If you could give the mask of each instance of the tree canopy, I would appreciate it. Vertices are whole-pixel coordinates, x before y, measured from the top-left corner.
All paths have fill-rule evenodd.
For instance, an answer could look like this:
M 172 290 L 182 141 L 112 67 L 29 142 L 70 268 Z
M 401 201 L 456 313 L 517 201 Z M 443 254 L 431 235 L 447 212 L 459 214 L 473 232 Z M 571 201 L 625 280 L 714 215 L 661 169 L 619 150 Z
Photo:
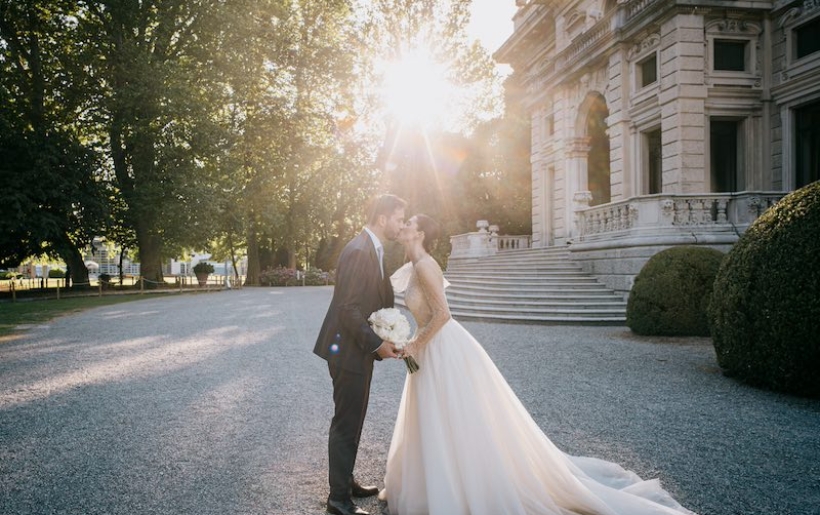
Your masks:
M 486 50 L 466 36 L 470 2 L 429 0 L 300 0 L 164 0 L 45 0 L 34 2 L 0 0 L 0 207 L 0 266 L 15 266 L 31 256 L 47 254 L 64 259 L 77 282 L 87 280 L 80 251 L 97 235 L 137 252 L 143 277 L 161 282 L 164 261 L 194 248 L 234 262 L 247 256 L 248 282 L 255 285 L 262 270 L 275 265 L 333 267 L 341 245 L 361 227 L 367 198 L 388 190 L 409 199 L 412 212 L 424 211 L 442 220 L 449 233 L 470 231 L 477 218 L 489 218 L 516 232 L 528 232 L 529 202 L 528 126 L 513 98 L 504 109 L 501 81 Z M 397 105 L 418 101 L 398 95 L 398 104 L 387 101 L 390 67 L 409 70 L 408 58 L 421 52 L 440 69 L 448 116 L 433 123 L 403 118 Z M 432 82 L 432 75 L 411 79 L 414 83 Z

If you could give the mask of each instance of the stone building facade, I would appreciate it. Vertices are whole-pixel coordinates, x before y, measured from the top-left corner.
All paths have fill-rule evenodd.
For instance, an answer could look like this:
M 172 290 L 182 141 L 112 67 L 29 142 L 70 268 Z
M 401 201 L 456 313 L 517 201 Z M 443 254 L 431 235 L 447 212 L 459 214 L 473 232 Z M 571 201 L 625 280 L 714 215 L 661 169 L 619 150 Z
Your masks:
M 519 0 L 514 33 L 495 54 L 497 61 L 510 64 L 524 80 L 532 128 L 533 247 L 568 246 L 574 259 L 616 291 L 629 292 L 634 276 L 653 253 L 676 244 L 706 244 L 726 251 L 751 222 L 781 196 L 820 177 L 820 0 L 778 1 L 754 0 Z

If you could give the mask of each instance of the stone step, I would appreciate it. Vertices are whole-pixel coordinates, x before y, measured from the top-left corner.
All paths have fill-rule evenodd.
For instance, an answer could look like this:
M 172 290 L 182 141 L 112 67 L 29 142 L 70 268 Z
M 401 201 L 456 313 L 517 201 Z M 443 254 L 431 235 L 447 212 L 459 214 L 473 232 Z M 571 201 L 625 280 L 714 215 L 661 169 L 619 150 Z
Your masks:
M 452 315 L 460 319 L 479 319 L 543 323 L 621 324 L 625 322 L 626 302 L 622 297 L 604 286 L 595 277 L 585 273 L 580 265 L 572 260 L 567 249 L 529 249 L 500 252 L 494 256 L 449 260 L 445 276 L 451 285 L 446 292 Z
M 484 271 L 490 269 L 500 272 L 519 273 L 526 271 L 532 273 L 532 272 L 575 271 L 582 271 L 581 265 L 564 262 L 546 263 L 533 261 L 532 263 L 510 263 L 500 261 L 496 263 L 481 263 L 463 264 L 447 268 L 447 271 L 451 273 L 457 272 L 464 273 L 474 272 L 478 270 Z
M 509 287 L 502 285 L 498 286 L 481 283 L 467 284 L 462 282 L 455 286 L 450 286 L 447 291 L 463 295 L 475 296 L 480 295 L 492 296 L 509 294 L 522 297 L 548 298 L 558 296 L 565 297 L 572 296 L 593 298 L 602 296 L 611 297 L 612 291 L 597 283 L 584 284 L 577 287 L 573 284 L 552 284 L 548 286 L 519 286 L 512 293 Z
M 609 300 L 611 301 L 599 300 L 593 302 L 561 301 L 550 300 L 540 301 L 533 300 L 527 301 L 519 299 L 512 300 L 492 299 L 455 299 L 451 301 L 449 296 L 448 301 L 452 309 L 461 310 L 471 309 L 507 310 L 531 313 L 535 312 L 556 310 L 561 312 L 586 313 L 593 311 L 612 310 L 619 313 L 626 305 L 623 301 Z
M 562 290 L 547 292 L 496 291 L 490 292 L 485 291 L 479 294 L 473 291 L 459 289 L 454 291 L 450 287 L 445 294 L 451 303 L 457 302 L 466 303 L 473 302 L 477 299 L 486 300 L 492 302 L 518 302 L 522 303 L 539 302 L 551 302 L 563 305 L 570 303 L 582 304 L 587 303 L 597 303 L 601 302 L 609 304 L 625 304 L 624 300 L 606 291 L 593 291 L 593 292 Z
M 547 285 L 560 283 L 569 286 L 576 284 L 580 285 L 585 284 L 591 284 L 600 285 L 596 278 L 580 273 L 568 273 L 536 275 L 522 275 L 512 276 L 508 275 L 496 276 L 489 273 L 485 275 L 479 274 L 445 274 L 445 278 L 453 284 L 471 283 L 476 284 L 488 284 L 517 286 L 536 285 Z
M 593 325 L 623 325 L 626 319 L 620 314 L 611 315 L 594 313 L 588 314 L 569 314 L 565 313 L 547 314 L 515 313 L 486 313 L 475 311 L 469 311 L 451 310 L 452 316 L 458 320 L 466 320 L 508 322 L 539 324 L 570 324 Z
M 453 268 L 478 265 L 494 265 L 517 264 L 537 264 L 556 265 L 573 263 L 568 256 L 564 257 L 550 257 L 528 256 L 514 257 L 516 256 L 500 256 L 495 256 L 478 259 L 461 259 L 448 261 L 448 268 Z

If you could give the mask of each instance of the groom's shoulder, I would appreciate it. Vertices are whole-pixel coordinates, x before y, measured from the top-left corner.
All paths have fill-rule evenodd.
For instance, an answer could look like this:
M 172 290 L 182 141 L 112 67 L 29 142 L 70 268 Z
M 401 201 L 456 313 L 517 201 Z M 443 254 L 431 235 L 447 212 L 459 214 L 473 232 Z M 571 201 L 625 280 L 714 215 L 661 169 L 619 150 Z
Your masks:
M 361 235 L 363 234 L 367 235 L 363 232 L 358 235 L 346 243 L 342 250 L 340 254 L 340 259 L 344 258 L 353 254 L 357 254 L 367 250 L 367 240 Z
M 344 250 L 348 251 L 361 249 L 366 247 L 366 245 L 368 238 L 366 238 L 367 234 L 363 231 L 353 238 L 345 245 Z

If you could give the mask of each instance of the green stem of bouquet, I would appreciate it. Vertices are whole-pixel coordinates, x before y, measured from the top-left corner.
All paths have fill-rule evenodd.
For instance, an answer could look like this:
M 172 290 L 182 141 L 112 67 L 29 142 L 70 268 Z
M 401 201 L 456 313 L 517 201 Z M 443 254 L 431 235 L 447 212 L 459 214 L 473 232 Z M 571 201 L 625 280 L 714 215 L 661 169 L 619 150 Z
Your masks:
M 411 356 L 410 356 L 403 358 L 407 368 L 408 372 L 412 374 L 413 373 L 419 370 L 419 366 L 415 359 Z

